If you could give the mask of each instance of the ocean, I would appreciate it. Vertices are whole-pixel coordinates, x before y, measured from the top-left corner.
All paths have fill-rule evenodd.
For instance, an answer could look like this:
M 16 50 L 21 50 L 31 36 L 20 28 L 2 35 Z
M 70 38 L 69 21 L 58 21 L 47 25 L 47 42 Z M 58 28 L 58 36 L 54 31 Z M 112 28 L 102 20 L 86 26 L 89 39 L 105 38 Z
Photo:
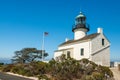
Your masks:
M 9 64 L 13 63 L 12 62 L 10 58 L 0 58 L 0 63 Z

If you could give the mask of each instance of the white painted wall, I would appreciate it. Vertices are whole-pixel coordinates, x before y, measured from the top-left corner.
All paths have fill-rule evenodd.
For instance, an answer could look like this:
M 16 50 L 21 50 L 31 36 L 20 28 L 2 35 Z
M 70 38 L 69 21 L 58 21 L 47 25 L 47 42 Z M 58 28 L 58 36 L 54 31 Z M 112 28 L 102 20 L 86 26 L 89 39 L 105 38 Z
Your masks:
M 67 53 L 69 50 L 71 58 L 73 58 L 73 48 L 65 48 L 67 49 L 63 49 L 56 51 L 55 51 L 54 55 L 54 59 L 57 57 L 59 57 L 63 54 L 65 54 L 67 59 Z
M 103 34 L 101 34 L 95 38 L 90 42 L 92 43 L 91 46 L 92 46 L 91 49 L 92 54 L 96 54 L 92 56 L 92 61 L 98 64 L 106 66 L 110 66 L 110 46 L 109 48 L 110 44 L 109 42 Z M 106 44 L 102 45 L 102 39 L 104 39 L 104 43 Z
M 91 52 L 90 48 L 91 50 L 90 45 L 90 41 L 88 41 L 83 43 L 79 42 L 73 44 L 62 46 L 59 47 L 58 50 L 64 50 L 68 49 L 70 52 L 69 48 L 72 48 L 71 55 L 72 53 L 72 58 L 77 59 L 75 60 L 79 60 L 83 58 L 90 58 L 90 54 L 91 54 L 90 50 Z M 82 47 L 83 49 L 84 47 L 84 55 L 82 56 L 80 55 L 81 51 L 80 53 Z M 60 56 L 58 55 L 54 55 L 54 57 Z M 58 54 L 56 51 L 55 54 Z M 59 54 L 60 54 L 60 53 L 59 52 Z M 64 52 L 64 54 L 65 54 L 65 53 Z
M 110 43 L 109 42 L 103 34 L 100 34 L 100 35 L 93 39 L 92 39 L 91 43 L 92 51 L 91 49 L 92 53 L 94 53 L 98 51 L 103 48 L 108 47 L 106 46 L 110 46 Z M 102 39 L 104 39 L 104 43 L 105 43 L 103 47 L 102 43 Z
M 89 52 L 90 50 L 88 49 L 90 49 L 89 45 L 90 47 L 89 42 L 90 41 L 82 43 L 81 43 L 74 45 L 74 58 L 77 60 L 79 60 L 83 58 L 89 58 L 91 52 Z M 85 49 L 84 50 L 84 55 L 82 56 L 80 55 L 81 51 L 81 48 Z
M 56 57 L 60 57 L 63 53 L 63 51 L 58 51 L 54 53 L 54 59 L 56 59 Z
M 74 40 L 75 40 L 85 37 L 86 35 L 87 30 L 85 29 L 83 29 L 79 28 L 81 29 L 76 29 L 74 32 Z
M 96 64 L 100 64 L 101 65 L 110 67 L 110 53 L 109 55 L 110 51 L 110 48 L 109 47 L 105 49 L 104 49 L 97 53 L 92 56 L 92 61 L 96 63 Z

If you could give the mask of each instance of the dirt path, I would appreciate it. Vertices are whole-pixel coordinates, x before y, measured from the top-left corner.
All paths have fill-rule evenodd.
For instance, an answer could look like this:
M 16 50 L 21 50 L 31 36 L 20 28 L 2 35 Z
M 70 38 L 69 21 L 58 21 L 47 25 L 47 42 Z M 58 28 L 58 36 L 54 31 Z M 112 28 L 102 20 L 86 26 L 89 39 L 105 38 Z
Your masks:
M 32 80 L 34 79 L 30 79 L 17 76 L 11 75 L 1 72 L 0 73 L 0 80 Z
M 120 70 L 119 72 L 117 68 L 110 68 L 114 75 L 115 80 L 120 80 Z
M 30 77 L 24 76 L 17 74 L 12 73 L 10 72 L 5 73 L 7 74 L 20 77 L 25 78 L 32 80 L 38 80 L 38 78 L 34 77 Z

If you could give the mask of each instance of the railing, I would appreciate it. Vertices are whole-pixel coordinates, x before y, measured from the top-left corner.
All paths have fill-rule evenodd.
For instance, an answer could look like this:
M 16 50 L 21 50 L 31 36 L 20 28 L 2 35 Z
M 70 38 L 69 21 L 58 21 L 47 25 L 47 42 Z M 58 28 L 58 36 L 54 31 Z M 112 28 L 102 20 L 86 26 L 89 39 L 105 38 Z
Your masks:
M 89 32 L 90 28 L 89 24 L 82 24 L 78 23 L 80 24 L 74 24 L 72 27 L 72 29 L 73 33 L 75 29 L 82 28 L 86 28 Z

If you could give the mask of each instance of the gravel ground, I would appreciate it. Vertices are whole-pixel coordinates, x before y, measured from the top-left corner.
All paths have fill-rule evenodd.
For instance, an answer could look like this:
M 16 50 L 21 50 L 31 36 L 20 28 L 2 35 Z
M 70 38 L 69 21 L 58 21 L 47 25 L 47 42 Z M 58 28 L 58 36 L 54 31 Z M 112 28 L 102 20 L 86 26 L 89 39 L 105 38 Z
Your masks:
M 113 73 L 115 80 L 120 80 L 120 71 L 118 71 L 118 68 L 110 68 Z

